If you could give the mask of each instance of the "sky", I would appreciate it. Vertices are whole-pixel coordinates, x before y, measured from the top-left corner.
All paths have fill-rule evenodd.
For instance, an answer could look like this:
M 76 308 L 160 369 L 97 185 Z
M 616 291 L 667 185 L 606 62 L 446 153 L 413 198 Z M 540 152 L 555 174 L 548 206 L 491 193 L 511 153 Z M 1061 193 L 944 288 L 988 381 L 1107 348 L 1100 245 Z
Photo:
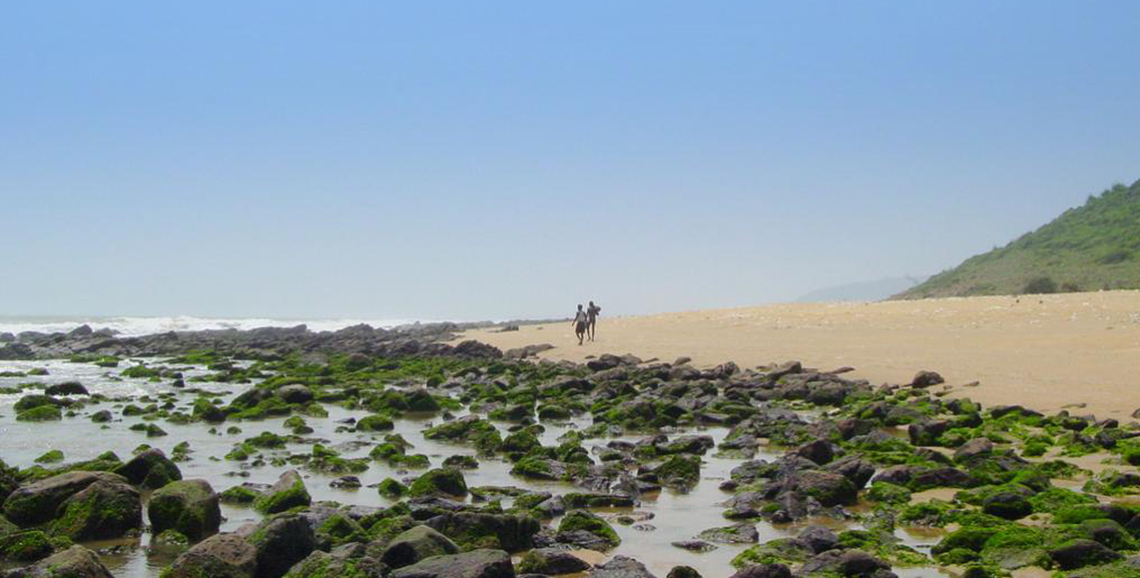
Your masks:
M 1140 3 L 1027 1 L 885 2 L 532 2 L 275 2 L 19 2 L 0 6 L 0 314 L 162 315 L 480 319 L 564 316 L 590 298 L 612 315 L 784 302 L 821 287 L 882 278 L 936 273 L 1033 229 L 1113 184 L 1140 180 L 1140 51 L 1135 42 Z

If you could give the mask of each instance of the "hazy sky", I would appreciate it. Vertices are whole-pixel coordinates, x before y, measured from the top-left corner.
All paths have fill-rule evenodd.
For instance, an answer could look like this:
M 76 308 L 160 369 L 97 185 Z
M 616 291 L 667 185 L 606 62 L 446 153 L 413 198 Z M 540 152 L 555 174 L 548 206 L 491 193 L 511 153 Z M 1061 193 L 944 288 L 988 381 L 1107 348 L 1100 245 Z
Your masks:
M 471 319 L 564 315 L 590 297 L 612 314 L 753 304 L 790 299 L 818 287 L 906 274 L 934 273 L 1028 231 L 1112 184 L 1140 179 L 1140 3 L 1067 1 L 843 2 L 294 2 L 11 2 L 0 9 L 0 221 L 4 237 L 0 262 L 0 314 L 153 314 L 410 317 Z

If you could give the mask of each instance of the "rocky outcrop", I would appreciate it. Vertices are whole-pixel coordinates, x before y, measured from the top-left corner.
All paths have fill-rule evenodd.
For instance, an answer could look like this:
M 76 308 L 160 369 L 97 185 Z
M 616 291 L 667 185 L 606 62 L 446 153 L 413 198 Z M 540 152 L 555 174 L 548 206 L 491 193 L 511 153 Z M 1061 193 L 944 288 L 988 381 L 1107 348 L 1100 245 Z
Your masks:
M 95 552 L 76 544 L 33 565 L 15 570 L 6 574 L 4 578 L 114 578 L 110 572 L 101 562 Z
M 514 578 L 515 572 L 509 555 L 504 550 L 478 549 L 466 553 L 431 557 L 418 563 L 398 569 L 391 574 L 391 578 Z
M 11 521 L 23 527 L 36 525 L 51 521 L 62 503 L 72 496 L 98 481 L 103 481 L 111 483 L 126 484 L 127 480 L 119 475 L 103 472 L 76 471 L 61 474 L 20 486 L 8 496 L 4 503 L 4 515 Z
M 163 573 L 163 578 L 254 578 L 256 570 L 256 549 L 238 534 L 225 533 L 212 536 L 192 547 L 177 558 L 169 569 Z

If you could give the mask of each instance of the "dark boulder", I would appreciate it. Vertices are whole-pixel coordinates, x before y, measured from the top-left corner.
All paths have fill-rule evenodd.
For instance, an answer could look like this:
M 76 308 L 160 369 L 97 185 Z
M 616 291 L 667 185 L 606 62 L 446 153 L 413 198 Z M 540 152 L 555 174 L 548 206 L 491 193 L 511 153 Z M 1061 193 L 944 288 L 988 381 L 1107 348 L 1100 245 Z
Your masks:
M 120 537 L 142 526 L 142 505 L 139 492 L 128 484 L 99 480 L 66 499 L 59 507 L 58 517 L 52 525 L 54 534 L 65 536 L 75 541 L 87 541 Z
M 586 576 L 586 578 L 657 578 L 642 563 L 634 559 L 621 555 L 617 555 L 605 563 L 597 566 L 590 572 Z
M 107 472 L 76 471 L 61 474 L 20 486 L 10 494 L 4 502 L 4 516 L 20 526 L 30 526 L 44 523 L 53 519 L 60 505 L 70 497 L 97 481 L 104 481 L 114 483 L 127 483 L 126 479 L 121 476 Z
M 182 479 L 181 471 L 175 463 L 168 458 L 160 449 L 154 448 L 142 452 L 113 471 L 117 474 L 124 476 L 131 484 L 149 489 L 158 489 L 173 481 L 177 481 Z
M 304 516 L 291 514 L 272 517 L 264 521 L 249 534 L 247 540 L 256 549 L 256 567 L 255 578 L 278 578 L 286 573 L 291 567 L 305 558 L 317 548 L 316 536 L 311 526 Z
M 568 552 L 552 548 L 539 548 L 527 552 L 522 558 L 518 566 L 518 572 L 551 575 L 557 575 L 581 572 L 591 569 L 591 564 Z
M 925 388 L 941 384 L 945 382 L 944 378 L 937 372 L 924 370 L 917 373 L 910 384 L 911 387 L 920 388 Z
M 775 563 L 764 563 L 750 566 L 742 569 L 733 574 L 730 578 L 791 578 L 792 574 L 787 565 Z
M 6 574 L 6 578 L 114 578 L 108 569 L 104 566 L 95 552 L 78 545 L 74 545 L 69 548 L 44 559 L 33 565 L 15 570 Z
M 256 571 L 256 548 L 241 537 L 232 533 L 214 535 L 195 545 L 180 555 L 162 576 L 166 578 L 254 578 Z
M 414 564 L 427 558 L 434 556 L 459 553 L 460 549 L 454 542 L 442 534 L 428 526 L 421 525 L 409 529 L 393 538 L 381 555 L 380 560 L 389 567 L 394 569 Z
M 1122 559 L 1122 555 L 1093 540 L 1078 539 L 1067 542 L 1049 552 L 1053 560 L 1064 570 L 1074 569 L 1085 566 L 1107 563 Z
M 89 395 L 88 391 L 80 382 L 71 381 L 58 384 L 51 385 L 45 388 L 44 393 L 50 396 L 87 395 Z
M 509 554 L 502 550 L 478 549 L 468 552 L 459 554 L 436 556 L 396 570 L 391 574 L 391 578 L 514 578 L 515 574 Z
M 205 480 L 196 479 L 173 482 L 154 492 L 148 505 L 148 514 L 154 534 L 158 534 L 167 529 L 175 529 L 192 540 L 198 540 L 218 531 L 221 521 L 221 513 L 219 503 L 219 497 Z

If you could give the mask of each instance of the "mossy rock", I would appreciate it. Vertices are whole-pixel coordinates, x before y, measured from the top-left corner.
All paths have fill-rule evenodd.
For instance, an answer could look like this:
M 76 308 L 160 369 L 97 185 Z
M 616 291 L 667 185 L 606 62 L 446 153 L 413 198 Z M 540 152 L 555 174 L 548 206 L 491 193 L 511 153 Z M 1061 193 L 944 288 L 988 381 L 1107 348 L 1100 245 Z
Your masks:
M 88 541 L 120 537 L 142 526 L 142 504 L 138 491 L 128 484 L 99 480 L 71 496 L 59 506 L 58 516 L 51 526 L 53 533 L 77 541 Z
M 62 419 L 62 413 L 58 406 L 50 405 L 42 405 L 33 408 L 18 412 L 16 416 L 17 421 L 39 422 L 48 421 L 56 421 Z
M 175 529 L 193 540 L 199 540 L 217 531 L 221 521 L 221 514 L 218 496 L 206 480 L 182 480 L 173 482 L 154 492 L 148 505 L 148 515 L 154 532 L 159 533 L 168 529 Z
M 261 495 L 254 503 L 254 508 L 264 514 L 272 514 L 282 512 L 300 506 L 307 506 L 311 504 L 311 498 L 300 475 L 293 469 L 282 474 L 274 486 Z
M 398 499 L 407 493 L 408 487 L 400 482 L 392 478 L 386 478 L 378 484 L 378 493 L 381 495 L 390 499 Z
M 262 494 L 252 488 L 243 485 L 239 485 L 227 489 L 218 495 L 220 502 L 229 504 L 250 505 Z
M 910 490 L 904 487 L 886 482 L 875 481 L 866 492 L 866 498 L 873 501 L 883 503 L 897 505 L 905 504 L 909 503 L 912 494 Z
M 52 463 L 57 463 L 63 461 L 65 456 L 63 452 L 59 450 L 53 449 L 43 454 L 35 459 L 35 463 L 45 464 Z
M 29 562 L 41 559 L 51 555 L 54 550 L 54 546 L 50 537 L 41 530 L 27 530 L 0 536 L 0 558 L 18 562 Z
M 609 523 L 597 515 L 585 510 L 572 510 L 565 515 L 560 522 L 558 528 L 558 533 L 578 531 L 584 531 L 600 538 L 612 547 L 616 547 L 621 544 L 621 539 Z
M 356 425 L 356 430 L 361 431 L 375 432 L 378 431 L 388 431 L 394 429 L 395 425 L 393 420 L 389 416 L 380 414 L 365 416 L 359 420 Z
M 462 472 L 454 468 L 440 468 L 427 471 L 414 481 L 409 489 L 408 494 L 413 497 L 420 496 L 443 495 L 462 497 L 468 495 L 468 489 Z

